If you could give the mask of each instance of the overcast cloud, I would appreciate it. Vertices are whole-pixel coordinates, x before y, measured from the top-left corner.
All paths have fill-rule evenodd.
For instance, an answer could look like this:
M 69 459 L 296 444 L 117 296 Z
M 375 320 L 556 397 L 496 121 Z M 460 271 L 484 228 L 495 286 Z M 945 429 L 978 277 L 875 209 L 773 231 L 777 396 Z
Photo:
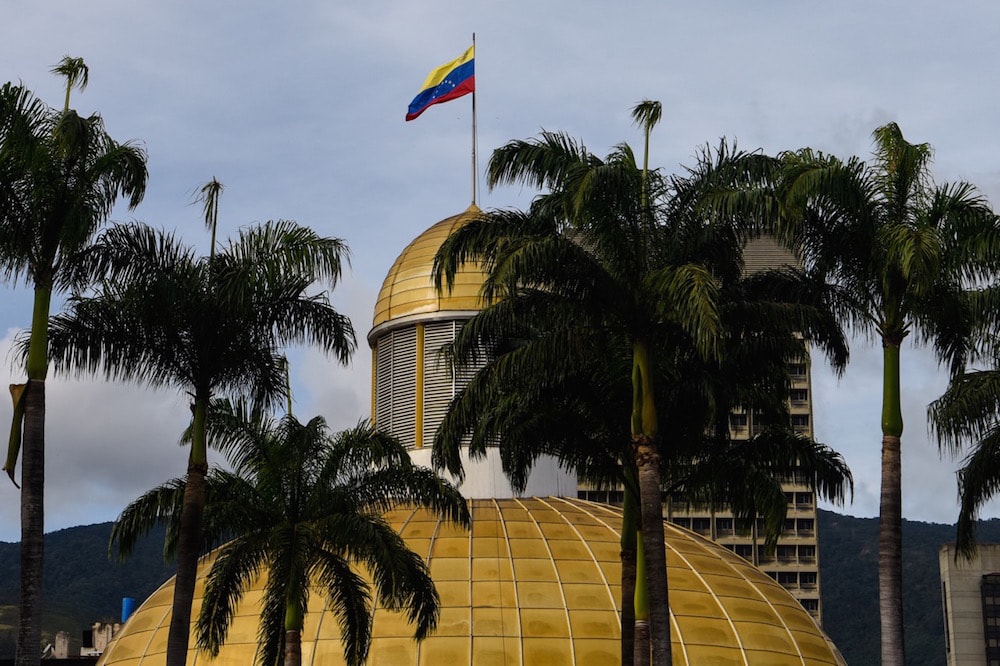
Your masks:
M 91 70 L 90 87 L 74 94 L 73 106 L 83 113 L 100 112 L 113 138 L 141 140 L 149 152 L 150 181 L 146 199 L 136 212 L 115 211 L 118 222 L 135 218 L 182 234 L 186 241 L 206 251 L 208 240 L 191 193 L 214 176 L 225 185 L 220 220 L 222 237 L 251 222 L 287 217 L 349 242 L 353 267 L 331 298 L 353 320 L 362 345 L 347 369 L 304 349 L 292 353 L 297 415 L 324 414 L 335 428 L 350 426 L 370 411 L 370 353 L 365 342 L 376 295 L 390 264 L 410 239 L 435 222 L 465 209 L 470 200 L 470 97 L 432 108 L 414 122 L 403 123 L 406 107 L 431 69 L 461 54 L 476 31 L 480 172 L 491 150 L 510 139 L 532 137 L 541 129 L 566 130 L 601 155 L 620 141 L 640 142 L 627 114 L 643 98 L 662 100 L 665 118 L 653 136 L 653 163 L 671 171 L 690 163 L 698 148 L 726 137 L 770 153 L 807 146 L 837 154 L 869 156 L 871 130 L 888 120 L 897 121 L 910 141 L 930 142 L 936 150 L 935 175 L 939 181 L 966 179 L 978 185 L 994 203 L 1000 201 L 995 44 L 1000 43 L 1000 7 L 993 2 L 699 3 L 661 2 L 402 2 L 140 2 L 125 1 L 5 3 L 0 31 L 0 81 L 20 80 L 50 105 L 62 104 L 61 80 L 47 72 L 64 55 L 84 57 Z M 47 530 L 112 519 L 136 494 L 184 471 L 185 453 L 176 443 L 188 417 L 187 398 L 181 394 L 56 376 L 49 381 Z M 855 345 L 852 364 L 840 382 L 819 364 L 814 370 L 816 436 L 845 454 L 857 481 L 857 497 L 844 511 L 865 517 L 877 514 L 879 451 L 880 352 Z M 912 519 L 951 523 L 956 517 L 954 461 L 941 459 L 926 434 L 925 406 L 943 390 L 945 381 L 927 352 L 904 349 L 904 515 Z M 0 355 L 30 318 L 30 292 L 0 286 Z M 0 479 L 0 540 L 19 540 L 18 493 Z M 480 196 L 482 208 L 522 206 L 532 193 L 507 188 Z M 10 422 L 10 401 L 2 400 L 0 423 Z M 24 380 L 14 368 L 9 381 Z

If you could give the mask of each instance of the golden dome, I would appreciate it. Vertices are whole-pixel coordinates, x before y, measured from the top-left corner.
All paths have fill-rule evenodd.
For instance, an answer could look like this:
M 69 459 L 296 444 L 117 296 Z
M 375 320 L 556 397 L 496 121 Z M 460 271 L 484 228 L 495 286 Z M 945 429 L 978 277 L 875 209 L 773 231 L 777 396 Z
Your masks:
M 613 664 L 619 662 L 620 510 L 606 505 L 562 498 L 471 500 L 472 524 L 470 532 L 440 521 L 423 511 L 401 510 L 386 515 L 414 551 L 426 556 L 442 601 L 437 631 L 418 645 L 402 614 L 376 610 L 369 664 L 402 664 L 583 666 Z M 813 619 L 782 586 L 735 554 L 691 532 L 666 523 L 674 664 L 843 665 L 844 660 Z M 172 579 L 147 599 L 126 623 L 99 663 L 109 666 L 163 665 L 173 589 Z M 247 665 L 253 662 L 261 581 L 245 596 L 220 655 L 212 660 L 192 649 L 188 665 Z M 314 666 L 344 664 L 337 623 L 321 606 L 321 597 L 314 593 L 302 636 L 302 664 Z M 193 614 L 197 616 L 208 563 L 201 564 Z
M 375 306 L 373 327 L 377 328 L 384 323 L 407 316 L 455 311 L 478 311 L 480 307 L 479 291 L 485 276 L 475 265 L 466 265 L 457 273 L 452 291 L 439 294 L 433 283 L 432 272 L 434 256 L 443 242 L 455 229 L 479 215 L 482 211 L 473 203 L 467 210 L 460 214 L 444 219 L 417 236 L 400 254 L 390 269 L 383 283 Z

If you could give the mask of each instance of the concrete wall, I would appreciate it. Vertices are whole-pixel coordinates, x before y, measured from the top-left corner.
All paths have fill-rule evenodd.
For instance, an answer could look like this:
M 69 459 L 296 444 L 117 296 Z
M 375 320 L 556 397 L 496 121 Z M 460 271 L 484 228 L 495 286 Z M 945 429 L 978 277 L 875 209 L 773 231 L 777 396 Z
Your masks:
M 955 544 L 943 544 L 939 551 L 939 560 L 945 618 L 947 659 L 948 666 L 987 666 L 982 608 L 981 584 L 983 575 L 1000 571 L 1000 544 L 981 544 L 974 558 L 970 560 L 960 556 L 956 559 Z

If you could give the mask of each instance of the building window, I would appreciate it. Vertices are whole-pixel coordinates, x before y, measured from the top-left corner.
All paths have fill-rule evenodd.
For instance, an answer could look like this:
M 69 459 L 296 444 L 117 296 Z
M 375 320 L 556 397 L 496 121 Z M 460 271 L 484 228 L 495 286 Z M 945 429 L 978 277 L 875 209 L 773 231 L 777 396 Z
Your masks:
M 753 553 L 752 546 L 748 544 L 736 544 L 734 550 L 735 553 L 740 556 L 749 561 L 752 561 L 753 557 Z
M 794 363 L 788 363 L 788 370 L 789 374 L 792 378 L 796 378 L 800 379 L 806 377 L 806 363 L 796 362 Z
M 800 536 L 805 535 L 810 535 L 814 532 L 815 526 L 814 519 L 800 518 L 802 519 L 796 519 L 796 524 L 797 530 Z
M 716 527 L 717 533 L 729 535 L 733 533 L 733 518 L 716 518 Z
M 795 572 L 778 572 L 777 577 L 777 582 L 783 586 L 793 588 L 798 586 L 798 574 Z
M 691 529 L 691 518 L 676 518 L 676 517 L 671 520 L 675 524 L 686 529 Z
M 795 503 L 798 508 L 811 508 L 813 505 L 813 494 L 810 492 L 795 492 Z
M 808 399 L 808 389 L 801 388 L 797 388 L 790 391 L 790 399 L 792 403 L 805 403 Z
M 711 522 L 709 518 L 694 518 L 691 525 L 691 529 L 699 534 L 706 535 L 710 534 L 711 528 Z
M 791 426 L 797 431 L 806 430 L 809 426 L 809 414 L 791 414 Z
M 1000 660 L 1000 627 L 995 619 L 1000 618 L 1000 574 L 987 574 L 982 577 L 981 583 L 982 612 L 984 623 L 984 633 L 987 661 L 992 664 L 994 660 Z M 990 620 L 995 620 L 991 624 Z
M 777 557 L 779 561 L 795 561 L 797 556 L 796 546 L 778 545 L 776 551 Z
M 815 561 L 816 555 L 816 550 L 815 546 L 809 545 L 800 545 L 798 548 L 798 557 L 801 562 L 811 562 Z
M 730 426 L 735 430 L 741 430 L 746 428 L 748 423 L 747 414 L 743 413 L 734 413 L 730 415 Z
M 813 588 L 817 586 L 817 572 L 800 572 L 799 577 L 799 583 L 801 587 L 809 588 Z

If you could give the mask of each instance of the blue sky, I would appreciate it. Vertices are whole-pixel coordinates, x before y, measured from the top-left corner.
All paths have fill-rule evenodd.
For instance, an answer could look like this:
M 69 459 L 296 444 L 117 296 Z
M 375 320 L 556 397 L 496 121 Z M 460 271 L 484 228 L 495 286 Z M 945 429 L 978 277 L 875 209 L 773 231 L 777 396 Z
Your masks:
M 532 137 L 542 129 L 565 130 L 602 155 L 619 141 L 640 142 L 627 111 L 644 97 L 662 101 L 665 117 L 652 138 L 652 163 L 672 172 L 691 162 L 698 148 L 728 136 L 744 148 L 774 152 L 808 146 L 835 154 L 869 156 L 871 130 L 888 121 L 898 121 L 908 139 L 934 145 L 937 181 L 971 180 L 994 202 L 1000 201 L 995 44 L 1000 43 L 1000 8 L 989 2 L 705 3 L 653 2 L 409 2 L 334 3 L 309 0 L 283 4 L 256 2 L 58 2 L 6 4 L 0 32 L 0 81 L 21 81 L 52 106 L 62 103 L 61 81 L 47 71 L 66 54 L 84 58 L 92 70 L 89 88 L 74 94 L 73 106 L 83 113 L 100 112 L 112 137 L 142 141 L 149 153 L 150 183 L 144 203 L 133 213 L 117 209 L 114 220 L 138 219 L 179 233 L 191 244 L 206 250 L 208 241 L 192 193 L 214 176 L 224 184 L 220 236 L 257 221 L 287 217 L 348 241 L 353 268 L 332 294 L 334 304 L 353 319 L 362 346 L 347 369 L 302 349 L 293 354 L 297 414 L 324 414 L 334 427 L 350 426 L 369 412 L 370 355 L 364 342 L 378 289 L 393 259 L 411 238 L 436 221 L 465 209 L 470 200 L 470 97 L 434 107 L 413 122 L 403 123 L 406 107 L 431 69 L 461 54 L 476 32 L 480 173 L 491 150 L 510 139 Z M 184 471 L 185 453 L 176 443 L 189 414 L 183 394 L 56 376 L 49 385 L 47 529 L 111 520 L 131 497 Z M 844 453 L 857 481 L 855 502 L 842 511 L 870 517 L 878 511 L 880 352 L 859 342 L 846 375 L 839 381 L 820 365 L 814 368 L 816 437 Z M 926 433 L 925 406 L 944 389 L 945 380 L 926 351 L 904 349 L 904 511 L 906 518 L 951 523 L 956 516 L 954 460 L 941 458 Z M 30 318 L 30 292 L 21 285 L 0 287 L 0 353 Z M 0 540 L 18 540 L 18 492 L 0 481 Z M 481 194 L 483 208 L 524 205 L 532 192 L 506 189 Z M 0 365 L 14 382 L 23 377 L 9 362 Z M 10 405 L 0 403 L 0 423 L 9 421 Z

